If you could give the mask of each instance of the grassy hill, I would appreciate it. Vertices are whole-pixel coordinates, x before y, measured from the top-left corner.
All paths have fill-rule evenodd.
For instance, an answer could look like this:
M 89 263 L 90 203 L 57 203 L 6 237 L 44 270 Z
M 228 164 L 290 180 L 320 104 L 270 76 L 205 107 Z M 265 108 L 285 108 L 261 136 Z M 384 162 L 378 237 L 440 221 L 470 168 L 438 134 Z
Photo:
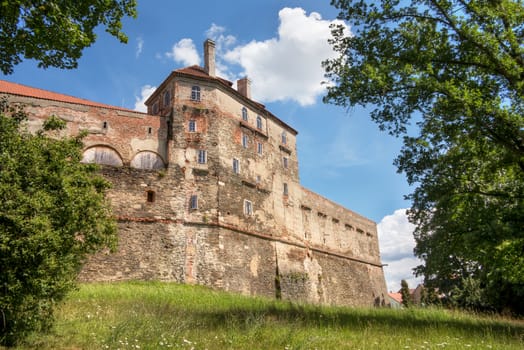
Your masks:
M 202 287 L 156 282 L 128 282 L 112 284 L 83 284 L 77 292 L 73 293 L 58 311 L 56 327 L 49 335 L 34 335 L 27 344 L 16 349 L 249 349 L 490 349 L 524 349 L 524 322 L 494 317 L 482 317 L 463 313 L 432 309 L 411 309 L 407 310 L 335 308 L 303 305 L 258 298 L 252 298 L 210 290 Z

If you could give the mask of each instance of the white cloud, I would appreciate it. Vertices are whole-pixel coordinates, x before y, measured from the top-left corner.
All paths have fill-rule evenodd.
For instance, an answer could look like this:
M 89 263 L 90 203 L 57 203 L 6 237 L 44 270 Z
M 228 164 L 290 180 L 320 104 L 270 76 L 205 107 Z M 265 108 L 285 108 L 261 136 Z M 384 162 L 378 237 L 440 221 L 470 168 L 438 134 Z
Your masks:
M 137 59 L 139 57 L 143 50 L 144 41 L 142 37 L 138 36 L 136 40 L 137 40 L 136 55 Z
M 218 51 L 222 51 L 227 48 L 236 43 L 236 38 L 232 35 L 225 35 L 226 29 L 225 27 L 217 25 L 213 22 L 211 26 L 206 32 L 206 37 L 214 41 L 218 50 Z
M 171 51 L 166 53 L 166 57 L 173 59 L 176 63 L 180 63 L 185 66 L 198 65 L 200 64 L 200 58 L 194 43 L 193 43 L 192 39 L 184 38 L 179 41 L 172 47 Z
M 406 209 L 398 209 L 391 215 L 385 216 L 377 226 L 382 262 L 388 265 L 384 267 L 388 291 L 398 291 L 400 288 L 400 283 L 402 279 L 406 280 L 411 288 L 415 288 L 417 284 L 422 282 L 422 278 L 415 278 L 412 269 L 422 262 L 414 256 L 413 251 L 415 244 L 413 236 L 414 225 L 409 222 L 406 213 Z
M 327 41 L 331 36 L 330 25 L 334 23 L 344 24 L 337 20 L 323 20 L 319 13 L 313 12 L 308 15 L 302 8 L 284 8 L 279 12 L 280 24 L 278 31 L 278 37 L 262 41 L 252 41 L 244 45 L 237 46 L 225 53 L 225 58 L 228 62 L 241 65 L 244 72 L 252 81 L 252 94 L 255 99 L 268 102 L 287 100 L 293 100 L 304 106 L 314 104 L 318 96 L 324 92 L 326 88 L 321 84 L 324 79 L 324 71 L 321 65 L 322 61 L 337 56 Z M 224 33 L 219 26 L 212 27 L 208 32 L 215 34 L 220 38 Z M 230 39 L 225 43 L 231 43 L 232 39 Z M 348 35 L 350 29 L 346 27 Z
M 134 110 L 141 112 L 147 112 L 147 109 L 144 103 L 151 95 L 156 89 L 156 87 L 154 86 L 148 85 L 144 85 L 143 87 L 142 85 L 140 96 L 135 96 L 135 105 Z

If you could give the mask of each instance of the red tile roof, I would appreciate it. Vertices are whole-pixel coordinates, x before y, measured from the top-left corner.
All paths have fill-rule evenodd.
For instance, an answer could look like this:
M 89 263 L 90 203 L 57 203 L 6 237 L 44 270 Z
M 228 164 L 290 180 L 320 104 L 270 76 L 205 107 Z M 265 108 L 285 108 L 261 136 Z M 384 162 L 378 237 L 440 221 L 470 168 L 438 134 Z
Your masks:
M 389 292 L 388 295 L 393 299 L 399 303 L 401 304 L 402 302 L 402 295 L 399 291 L 398 293 Z
M 139 112 L 124 108 L 109 105 L 75 97 L 67 95 L 27 86 L 2 80 L 0 80 L 0 93 L 4 93 L 9 94 L 47 100 L 63 102 L 110 109 L 134 112 L 139 114 Z

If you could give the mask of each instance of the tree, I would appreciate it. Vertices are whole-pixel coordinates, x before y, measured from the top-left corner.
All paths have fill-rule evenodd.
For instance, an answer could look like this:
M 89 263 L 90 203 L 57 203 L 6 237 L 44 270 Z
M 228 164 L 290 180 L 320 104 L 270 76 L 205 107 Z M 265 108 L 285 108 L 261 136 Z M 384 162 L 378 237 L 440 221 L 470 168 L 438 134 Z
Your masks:
M 125 16 L 136 17 L 136 0 L 107 0 L 103 1 L 91 0 L 51 0 L 43 1 L 12 0 L 0 2 L 0 69 L 5 74 L 12 74 L 14 66 L 21 62 L 23 58 L 39 60 L 39 67 L 76 68 L 83 49 L 93 44 L 96 39 L 95 29 L 100 25 L 106 27 L 106 31 L 117 38 L 121 42 L 127 42 L 127 36 L 121 31 L 122 27 L 121 19 Z
M 80 163 L 82 146 L 81 138 L 52 138 L 45 135 L 50 132 L 56 134 L 65 123 L 57 118 L 50 118 L 44 125 L 44 129 L 33 135 L 25 131 L 22 126 L 25 118 L 24 111 L 9 109 L 3 99 L 0 105 L 0 325 L 0 344 L 9 346 L 24 338 L 29 332 L 47 330 L 52 323 L 53 309 L 75 285 L 76 277 L 87 255 L 104 247 L 114 247 L 116 236 L 116 226 L 104 194 L 109 184 L 95 173 L 97 167 Z
M 353 35 L 346 35 L 342 26 L 334 27 L 331 43 L 340 56 L 323 63 L 331 83 L 324 101 L 343 106 L 375 105 L 371 117 L 381 129 L 404 139 L 404 145 L 395 163 L 415 190 L 406 197 L 413 202 L 408 216 L 415 225 L 416 255 L 425 262 L 415 270 L 418 275 L 424 275 L 427 288 L 438 287 L 440 292 L 448 293 L 461 287 L 466 277 L 475 279 L 485 300 L 481 304 L 500 309 L 507 308 L 524 314 L 524 158 L 524 6 L 521 1 L 473 1 L 415 0 L 409 1 L 385 0 L 372 2 L 342 0 L 331 3 L 341 10 L 339 17 L 352 25 Z
M 401 287 L 400 291 L 402 299 L 402 305 L 407 308 L 411 307 L 413 304 L 412 296 L 410 292 L 409 286 L 406 280 L 402 279 L 404 280 L 401 280 Z

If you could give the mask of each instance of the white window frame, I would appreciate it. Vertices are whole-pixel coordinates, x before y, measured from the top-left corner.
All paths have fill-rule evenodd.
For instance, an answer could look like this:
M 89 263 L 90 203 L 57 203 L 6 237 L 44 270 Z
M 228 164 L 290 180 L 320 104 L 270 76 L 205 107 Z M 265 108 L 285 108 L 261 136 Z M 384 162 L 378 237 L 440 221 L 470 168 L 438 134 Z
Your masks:
M 198 152 L 197 160 L 199 164 L 206 164 L 207 162 L 207 151 L 205 150 L 199 149 Z
M 234 158 L 233 159 L 233 172 L 236 174 L 240 174 L 240 163 L 238 159 Z
M 189 209 L 194 210 L 198 209 L 198 195 L 194 194 L 190 197 Z
M 249 216 L 253 215 L 253 204 L 250 200 L 244 199 L 244 214 Z
M 190 119 L 188 123 L 188 131 L 191 132 L 197 132 L 197 123 L 195 119 Z
M 261 142 L 257 142 L 257 152 L 260 156 L 261 155 L 263 154 L 263 144 Z
M 243 148 L 248 148 L 249 144 L 249 136 L 243 133 L 242 134 L 242 144 Z
M 200 86 L 196 85 L 194 86 L 192 86 L 191 93 L 191 100 L 199 102 L 201 99 L 201 90 Z
M 242 107 L 242 119 L 247 122 L 248 120 L 248 112 L 246 107 Z

